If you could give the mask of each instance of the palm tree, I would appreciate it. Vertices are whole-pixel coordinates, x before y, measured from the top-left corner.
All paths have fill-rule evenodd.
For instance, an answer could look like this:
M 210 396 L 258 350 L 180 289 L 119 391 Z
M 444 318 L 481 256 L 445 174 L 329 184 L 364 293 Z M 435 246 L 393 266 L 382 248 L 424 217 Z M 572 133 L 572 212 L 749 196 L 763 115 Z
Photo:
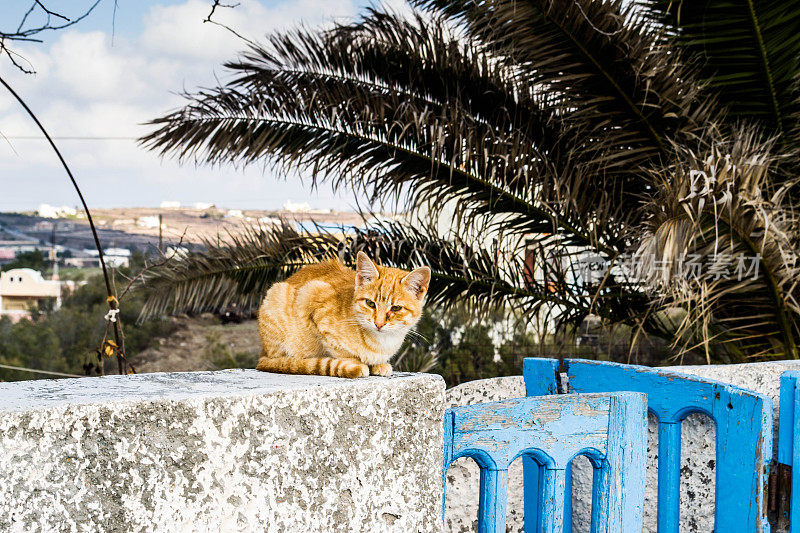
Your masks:
M 433 269 L 430 297 L 435 305 L 466 301 L 480 310 L 514 308 L 522 320 L 547 310 L 560 326 L 578 323 L 589 315 L 672 340 L 678 353 L 697 351 L 726 360 L 774 356 L 797 357 L 800 311 L 795 298 L 799 230 L 792 208 L 800 194 L 794 185 L 798 166 L 798 62 L 800 58 L 800 13 L 789 1 L 748 2 L 648 0 L 636 5 L 618 0 L 416 0 L 417 12 L 409 17 L 371 8 L 357 21 L 323 30 L 302 29 L 272 35 L 225 66 L 233 73 L 225 85 L 187 95 L 185 107 L 153 121 L 154 130 L 142 143 L 166 156 L 207 164 L 269 162 L 281 170 L 304 169 L 314 182 L 363 191 L 375 202 L 396 201 L 412 210 L 426 205 L 426 221 L 436 220 L 444 207 L 454 208 L 457 231 L 437 232 L 431 224 L 384 224 L 341 238 L 325 233 L 300 233 L 288 226 L 255 228 L 155 271 L 148 282 L 157 287 L 145 313 L 203 310 L 231 302 L 254 306 L 270 283 L 330 253 L 352 262 L 357 250 L 366 249 L 386 264 L 408 268 L 425 263 Z M 588 255 L 607 266 L 597 279 L 578 274 Z M 720 276 L 729 262 L 752 261 L 746 278 Z M 688 256 L 707 269 L 699 276 L 683 268 Z

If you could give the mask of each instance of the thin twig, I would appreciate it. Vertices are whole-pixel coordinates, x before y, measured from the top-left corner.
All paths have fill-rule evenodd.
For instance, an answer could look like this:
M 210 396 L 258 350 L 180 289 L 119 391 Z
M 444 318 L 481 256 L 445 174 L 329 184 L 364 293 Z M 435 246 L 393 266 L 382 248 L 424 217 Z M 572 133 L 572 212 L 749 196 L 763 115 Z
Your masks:
M 241 3 L 231 4 L 223 4 L 218 0 L 214 0 L 211 9 L 207 18 L 202 21 L 205 22 L 213 22 L 212 18 L 216 11 L 217 7 L 226 8 L 233 8 L 238 7 Z
M 35 4 L 39 6 L 46 14 L 51 15 L 66 21 L 70 22 L 69 18 L 56 12 L 54 12 L 50 10 L 39 0 L 35 0 Z
M 223 4 L 218 0 L 214 0 L 210 13 L 203 21 L 203 23 L 211 23 L 225 29 L 243 41 L 253 46 L 258 46 L 255 42 L 245 37 L 232 28 L 224 24 L 212 19 L 217 7 L 228 8 L 235 8 L 239 6 L 239 3 L 233 4 Z

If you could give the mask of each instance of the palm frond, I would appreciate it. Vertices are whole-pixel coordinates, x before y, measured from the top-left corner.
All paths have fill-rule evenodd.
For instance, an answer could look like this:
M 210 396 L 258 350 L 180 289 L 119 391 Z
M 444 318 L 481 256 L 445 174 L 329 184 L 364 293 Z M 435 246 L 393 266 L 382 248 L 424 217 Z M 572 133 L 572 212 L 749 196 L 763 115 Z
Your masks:
M 247 164 L 269 157 L 286 166 L 308 168 L 317 180 L 330 179 L 335 186 L 347 184 L 384 199 L 406 192 L 409 205 L 418 205 L 421 197 L 438 206 L 457 199 L 460 213 L 469 216 L 500 215 L 504 225 L 524 233 L 558 233 L 580 244 L 590 244 L 611 255 L 625 246 L 620 237 L 622 226 L 635 221 L 640 197 L 648 187 L 639 170 L 649 151 L 606 116 L 595 114 L 533 86 L 497 56 L 468 44 L 419 16 L 414 23 L 374 11 L 360 23 L 325 32 L 299 31 L 273 37 L 269 48 L 256 47 L 228 67 L 240 74 L 224 88 L 197 94 L 186 108 L 153 122 L 159 128 L 143 140 L 148 147 L 177 157 L 215 163 L 235 161 Z M 638 82 L 655 86 L 644 78 Z
M 427 264 L 432 270 L 432 281 L 428 296 L 429 303 L 445 308 L 456 303 L 466 303 L 477 312 L 489 312 L 506 307 L 520 311 L 517 316 L 524 317 L 537 312 L 543 305 L 558 306 L 562 309 L 557 325 L 574 324 L 591 314 L 630 323 L 646 308 L 647 299 L 643 296 L 637 305 L 624 295 L 622 286 L 609 281 L 598 294 L 588 292 L 586 284 L 576 277 L 570 257 L 581 253 L 555 243 L 526 249 L 518 243 L 504 244 L 497 243 L 492 247 L 476 247 L 467 235 L 447 240 L 430 236 L 432 232 L 398 223 L 383 224 L 345 234 L 320 227 L 312 232 L 298 231 L 289 223 L 272 227 L 256 226 L 245 232 L 214 241 L 205 241 L 203 252 L 195 252 L 150 271 L 145 282 L 152 290 L 142 313 L 143 318 L 167 313 L 208 311 L 234 304 L 245 309 L 256 309 L 270 284 L 287 277 L 304 266 L 335 256 L 347 265 L 354 265 L 357 252 L 362 249 L 382 264 L 409 270 Z
M 558 95 L 576 110 L 572 118 L 581 120 L 586 136 L 599 135 L 607 157 L 603 166 L 610 171 L 636 173 L 642 165 L 660 159 L 669 159 L 670 142 L 692 138 L 701 127 L 702 122 L 715 115 L 713 102 L 699 98 L 693 67 L 682 60 L 677 50 L 659 46 L 662 39 L 659 28 L 637 15 L 631 6 L 619 0 L 577 0 L 573 1 L 539 0 L 524 2 L 513 0 L 490 0 L 479 2 L 468 0 L 415 0 L 415 4 L 441 13 L 463 26 L 469 35 L 506 62 L 528 84 Z
M 701 57 L 702 69 L 699 75 L 717 96 L 720 102 L 728 107 L 732 119 L 746 119 L 758 123 L 768 135 L 776 134 L 786 144 L 796 149 L 800 143 L 798 120 L 800 116 L 800 93 L 797 82 L 797 76 L 800 69 L 800 10 L 791 2 L 776 0 L 733 2 L 722 0 L 652 0 L 640 3 L 648 16 L 666 26 L 679 46 L 688 52 Z
M 524 152 L 525 144 L 514 144 L 512 140 L 492 138 L 478 127 L 471 129 L 468 118 L 463 116 L 438 117 L 423 110 L 412 123 L 405 122 L 409 114 L 400 101 L 392 102 L 403 116 L 384 120 L 369 119 L 374 101 L 358 100 L 347 106 L 340 97 L 333 102 L 321 101 L 319 93 L 310 95 L 307 101 L 296 92 L 291 99 L 295 106 L 272 93 L 243 93 L 233 90 L 219 90 L 181 111 L 157 121 L 160 128 L 144 140 L 150 148 L 184 158 L 199 157 L 206 162 L 217 163 L 232 161 L 250 164 L 271 156 L 284 166 L 306 168 L 320 181 L 331 179 L 336 187 L 350 183 L 377 197 L 390 197 L 407 191 L 411 205 L 423 196 L 439 206 L 452 199 L 458 199 L 460 208 L 479 214 L 514 214 L 506 222 L 525 232 L 547 232 L 569 224 L 544 206 L 535 204 L 529 197 L 534 192 L 530 189 L 523 194 L 498 185 L 492 179 L 493 171 L 508 168 L 495 152 L 505 147 L 514 152 Z M 519 153 L 518 158 L 527 159 L 526 154 Z
M 702 349 L 708 354 L 713 346 L 732 345 L 752 356 L 796 357 L 800 321 L 796 280 L 800 271 L 800 256 L 797 251 L 800 240 L 800 222 L 789 205 L 783 202 L 788 186 L 770 197 L 768 183 L 777 160 L 760 140 L 758 130 L 739 130 L 731 142 L 712 136 L 702 153 L 682 149 L 683 160 L 663 172 L 660 189 L 648 206 L 650 215 L 638 252 L 639 276 L 658 292 L 660 306 L 680 308 L 685 311 L 677 330 L 676 340 L 683 348 Z

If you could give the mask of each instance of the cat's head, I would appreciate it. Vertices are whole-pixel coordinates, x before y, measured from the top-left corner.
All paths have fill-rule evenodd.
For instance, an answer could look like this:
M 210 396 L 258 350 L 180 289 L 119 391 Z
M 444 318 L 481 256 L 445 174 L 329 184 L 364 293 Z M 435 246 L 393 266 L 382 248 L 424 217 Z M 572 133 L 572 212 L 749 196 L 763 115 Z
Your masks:
M 356 279 L 353 305 L 355 314 L 362 326 L 373 333 L 405 333 L 419 321 L 431 276 L 431 270 L 426 265 L 410 272 L 394 268 L 377 266 L 364 252 L 359 252 L 357 258 Z

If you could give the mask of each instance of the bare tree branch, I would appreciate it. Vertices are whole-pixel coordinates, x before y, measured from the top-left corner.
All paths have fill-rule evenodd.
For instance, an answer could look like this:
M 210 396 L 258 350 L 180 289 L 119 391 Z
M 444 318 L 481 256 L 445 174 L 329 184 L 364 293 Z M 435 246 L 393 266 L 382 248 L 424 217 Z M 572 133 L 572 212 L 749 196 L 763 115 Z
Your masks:
M 39 34 L 48 31 L 60 30 L 74 25 L 86 18 L 99 4 L 102 0 L 96 0 L 78 17 L 71 19 L 64 15 L 48 8 L 42 0 L 34 0 L 29 8 L 25 13 L 16 29 L 9 31 L 0 31 L 0 56 L 6 56 L 14 66 L 23 72 L 30 74 L 35 73 L 33 66 L 29 61 L 11 48 L 11 43 L 26 42 L 42 42 L 42 39 L 35 37 Z M 30 17 L 39 11 L 45 18 L 44 23 L 36 25 L 29 25 Z M 28 66 L 23 66 L 20 61 L 24 61 Z M 54 22 L 53 19 L 57 19 L 64 22 Z
M 224 4 L 219 1 L 221 0 L 213 0 L 212 6 L 208 16 L 203 22 L 213 22 L 219 24 L 213 21 L 212 18 L 215 13 L 217 8 L 233 8 L 238 7 L 241 3 L 231 4 Z

